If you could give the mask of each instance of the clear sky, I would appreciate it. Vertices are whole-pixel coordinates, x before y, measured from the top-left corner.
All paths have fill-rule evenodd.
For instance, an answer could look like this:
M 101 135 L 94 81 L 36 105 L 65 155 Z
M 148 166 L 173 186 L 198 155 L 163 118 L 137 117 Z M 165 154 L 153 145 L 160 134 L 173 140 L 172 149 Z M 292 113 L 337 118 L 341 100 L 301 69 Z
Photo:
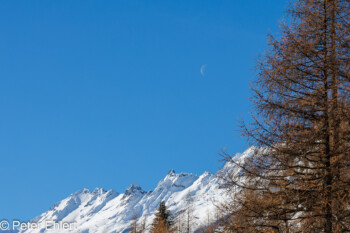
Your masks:
M 218 154 L 225 146 L 230 153 L 240 152 L 248 147 L 237 131 L 237 119 L 248 116 L 249 106 L 249 81 L 254 79 L 255 58 L 266 49 L 266 34 L 278 32 L 279 21 L 284 14 L 288 0 L 154 0 L 150 1 L 132 0 L 17 1 L 5 0 L 0 2 L 0 149 L 1 167 L 0 218 L 28 220 L 48 210 L 50 206 L 79 189 L 101 187 L 122 192 L 134 181 L 146 190 L 153 189 L 169 170 L 199 174 L 205 171 L 215 172 L 220 166 Z

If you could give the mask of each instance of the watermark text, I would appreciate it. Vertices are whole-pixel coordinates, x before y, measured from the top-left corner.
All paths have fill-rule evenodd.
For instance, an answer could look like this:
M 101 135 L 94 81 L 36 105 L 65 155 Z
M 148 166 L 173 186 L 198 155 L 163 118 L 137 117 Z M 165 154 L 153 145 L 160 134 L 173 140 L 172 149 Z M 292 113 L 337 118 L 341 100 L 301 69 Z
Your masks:
M 61 221 L 47 220 L 40 222 L 24 222 L 17 220 L 15 220 L 9 221 L 5 219 L 0 221 L 0 230 L 33 230 L 38 229 L 55 230 L 73 230 L 77 229 L 77 223 L 75 222 L 65 222 Z

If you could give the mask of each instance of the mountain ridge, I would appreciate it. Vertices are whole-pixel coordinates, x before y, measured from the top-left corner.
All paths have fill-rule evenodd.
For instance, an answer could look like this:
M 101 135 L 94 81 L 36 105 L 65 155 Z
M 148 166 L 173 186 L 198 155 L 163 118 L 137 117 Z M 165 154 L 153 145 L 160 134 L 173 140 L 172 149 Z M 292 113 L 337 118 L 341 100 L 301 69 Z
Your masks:
M 183 172 L 177 174 L 172 168 L 161 181 L 159 181 L 155 189 L 151 191 L 144 191 L 137 183 L 133 183 L 126 189 L 124 193 L 119 193 L 114 190 L 106 190 L 102 188 L 96 188 L 92 191 L 88 189 L 81 189 L 53 205 L 50 209 L 39 216 L 35 217 L 31 222 L 59 221 L 76 223 L 77 228 L 68 232 L 81 233 L 96 233 L 109 232 L 113 233 L 128 232 L 132 222 L 136 216 L 140 219 L 145 219 L 146 225 L 150 226 L 160 202 L 164 201 L 172 214 L 181 220 L 181 214 L 192 207 L 193 223 L 193 231 L 204 225 L 208 225 L 217 219 L 216 208 L 216 204 L 221 203 L 227 196 L 226 190 L 222 188 L 222 180 L 218 175 L 232 168 L 232 165 L 227 163 L 216 173 L 204 172 L 201 176 Z M 235 156 L 235 159 L 241 160 L 250 154 L 254 149 L 250 148 L 244 152 Z M 19 231 L 29 233 L 43 233 L 48 231 L 43 228 L 38 229 L 31 229 Z M 55 230 L 50 229 L 49 232 L 67 232 L 59 229 Z

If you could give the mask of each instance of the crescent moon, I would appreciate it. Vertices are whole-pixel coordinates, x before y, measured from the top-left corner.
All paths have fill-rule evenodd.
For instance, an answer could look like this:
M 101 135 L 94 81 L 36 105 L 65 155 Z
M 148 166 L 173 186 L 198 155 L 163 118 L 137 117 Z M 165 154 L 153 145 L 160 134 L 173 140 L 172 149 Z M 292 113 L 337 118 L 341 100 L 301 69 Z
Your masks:
M 201 66 L 200 71 L 201 75 L 204 76 L 205 74 L 205 69 L 207 65 L 208 64 L 205 64 Z

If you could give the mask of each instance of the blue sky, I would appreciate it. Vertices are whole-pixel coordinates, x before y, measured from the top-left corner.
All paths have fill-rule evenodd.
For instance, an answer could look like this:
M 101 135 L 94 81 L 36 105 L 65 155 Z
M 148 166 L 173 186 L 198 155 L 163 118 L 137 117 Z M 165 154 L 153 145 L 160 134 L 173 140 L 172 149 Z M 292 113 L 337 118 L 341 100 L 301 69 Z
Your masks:
M 249 81 L 253 79 L 255 58 L 266 49 L 266 34 L 278 32 L 278 22 L 284 14 L 288 1 L 266 0 L 181 0 L 177 1 L 157 0 L 147 1 L 135 0 L 103 1 L 78 0 L 72 1 L 15 1 L 5 0 L 0 3 L 0 147 L 1 168 L 0 218 L 28 220 L 44 212 L 53 204 L 79 189 L 101 187 L 122 192 L 134 181 L 146 190 L 153 189 L 169 170 L 199 174 L 205 171 L 215 172 L 220 166 L 218 154 L 225 146 L 230 153 L 240 152 L 248 146 L 237 131 L 237 120 L 249 115 Z M 199 69 L 206 64 L 203 76 Z

